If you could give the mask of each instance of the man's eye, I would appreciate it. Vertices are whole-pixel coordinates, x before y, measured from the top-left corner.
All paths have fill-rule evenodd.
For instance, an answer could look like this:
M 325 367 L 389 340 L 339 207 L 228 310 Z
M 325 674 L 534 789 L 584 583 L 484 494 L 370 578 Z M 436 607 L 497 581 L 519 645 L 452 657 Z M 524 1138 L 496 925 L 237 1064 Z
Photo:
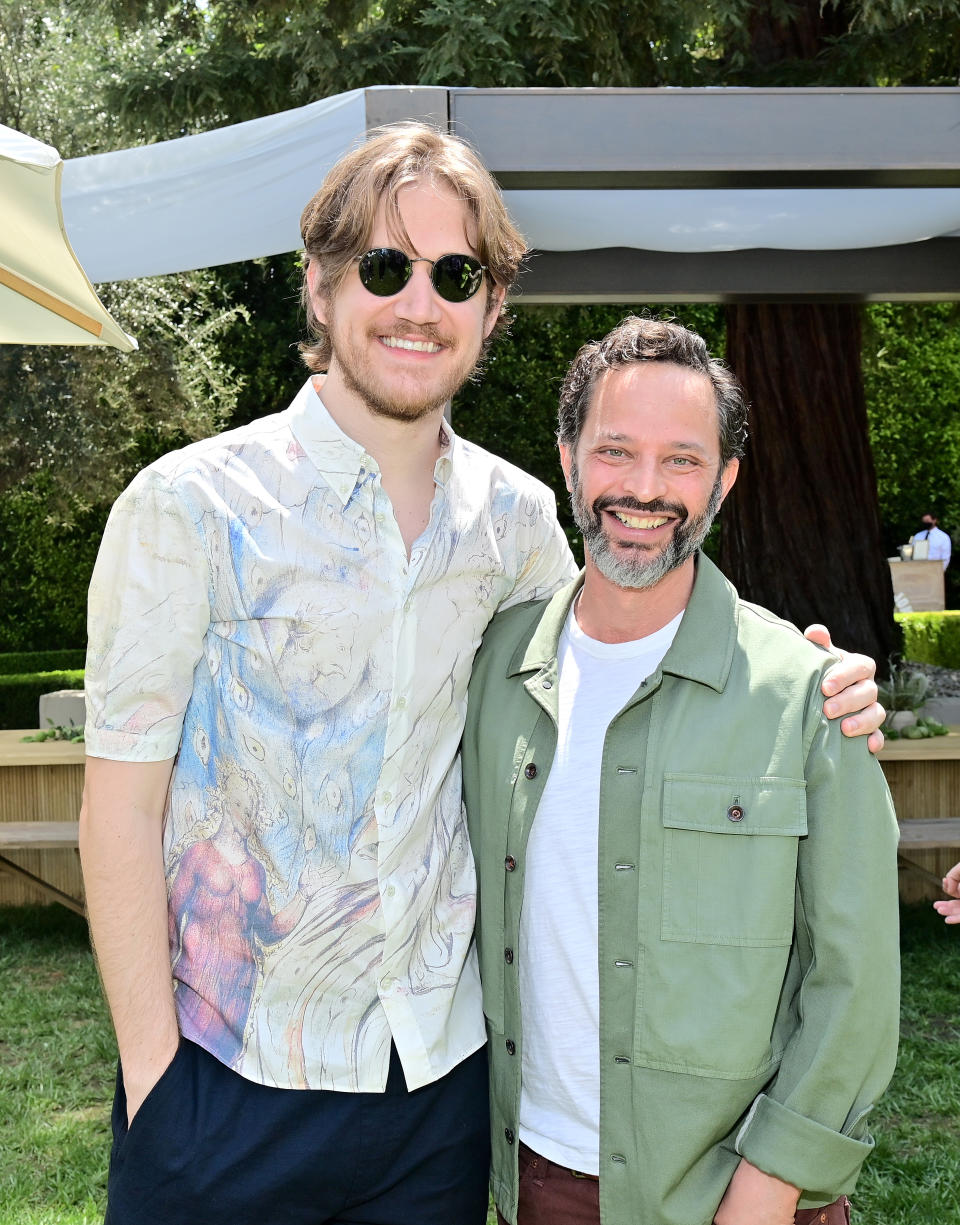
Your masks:
M 621 449 L 615 448 L 607 448 L 604 453 L 610 456 L 617 457 L 621 457 L 625 454 Z

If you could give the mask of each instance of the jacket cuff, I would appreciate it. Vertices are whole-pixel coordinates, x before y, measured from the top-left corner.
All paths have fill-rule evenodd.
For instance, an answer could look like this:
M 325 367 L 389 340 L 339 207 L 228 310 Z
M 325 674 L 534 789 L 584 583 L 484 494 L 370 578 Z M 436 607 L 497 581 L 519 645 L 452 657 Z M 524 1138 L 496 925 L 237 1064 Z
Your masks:
M 763 1171 L 808 1191 L 829 1191 L 834 1197 L 852 1192 L 862 1164 L 875 1145 L 871 1136 L 865 1134 L 862 1140 L 835 1131 L 820 1123 L 798 1114 L 762 1093 L 757 1097 L 736 1139 L 735 1147 L 738 1154 Z

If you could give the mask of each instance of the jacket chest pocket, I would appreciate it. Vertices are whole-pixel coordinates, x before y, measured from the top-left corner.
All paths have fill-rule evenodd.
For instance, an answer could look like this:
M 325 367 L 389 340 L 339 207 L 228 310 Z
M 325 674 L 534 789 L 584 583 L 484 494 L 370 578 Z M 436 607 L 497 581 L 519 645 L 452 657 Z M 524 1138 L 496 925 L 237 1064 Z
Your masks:
M 663 816 L 663 856 L 662 939 L 705 944 L 765 947 L 792 943 L 798 839 L 807 833 L 804 781 L 772 777 L 743 778 L 678 774 L 664 775 Z

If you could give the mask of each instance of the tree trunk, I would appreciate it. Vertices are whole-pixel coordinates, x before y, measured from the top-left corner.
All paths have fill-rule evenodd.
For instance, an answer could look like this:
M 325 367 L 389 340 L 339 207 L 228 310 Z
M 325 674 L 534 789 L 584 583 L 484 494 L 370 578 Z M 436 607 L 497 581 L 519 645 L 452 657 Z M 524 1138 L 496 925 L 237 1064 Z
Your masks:
M 873 655 L 882 669 L 895 646 L 892 584 L 882 545 L 876 481 L 869 440 L 860 358 L 860 319 L 858 306 L 835 304 L 738 304 L 727 307 L 727 361 L 744 384 L 751 404 L 750 437 L 738 480 L 723 508 L 720 563 L 743 596 L 802 626 L 822 620 L 840 645 Z

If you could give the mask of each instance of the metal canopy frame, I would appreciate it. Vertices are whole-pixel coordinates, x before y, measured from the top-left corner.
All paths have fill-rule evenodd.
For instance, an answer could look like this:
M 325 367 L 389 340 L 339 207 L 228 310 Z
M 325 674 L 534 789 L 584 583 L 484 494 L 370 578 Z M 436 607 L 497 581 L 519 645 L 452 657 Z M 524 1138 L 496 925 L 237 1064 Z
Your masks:
M 471 142 L 504 190 L 814 188 L 960 188 L 960 88 L 852 89 L 464 89 L 428 87 L 380 87 L 366 90 L 367 127 L 414 118 L 446 127 Z M 520 302 L 960 300 L 960 238 L 934 238 L 925 242 L 845 250 L 748 250 L 707 253 L 674 253 L 627 248 L 573 251 L 535 251 L 519 283 Z

